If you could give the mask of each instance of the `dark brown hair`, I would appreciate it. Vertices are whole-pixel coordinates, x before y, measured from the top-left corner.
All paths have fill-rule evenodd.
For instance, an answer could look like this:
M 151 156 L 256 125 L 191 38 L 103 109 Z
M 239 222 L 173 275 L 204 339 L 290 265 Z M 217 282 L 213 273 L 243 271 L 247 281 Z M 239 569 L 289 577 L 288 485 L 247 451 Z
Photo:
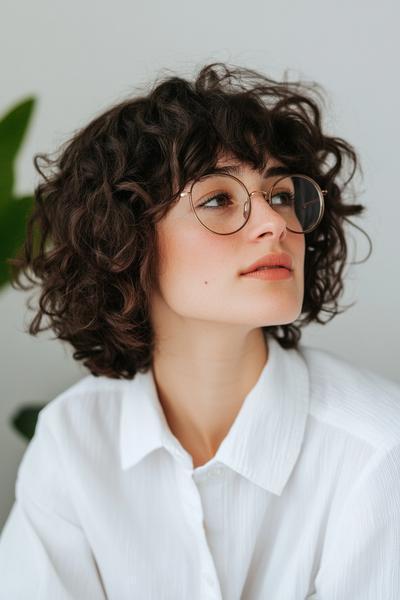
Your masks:
M 35 187 L 35 205 L 27 223 L 26 239 L 17 256 L 8 260 L 13 272 L 12 286 L 27 290 L 40 284 L 39 307 L 29 327 L 30 335 L 52 328 L 58 339 L 66 340 L 75 348 L 73 359 L 81 360 L 94 376 L 132 379 L 137 371 L 145 372 L 151 367 L 155 338 L 150 319 L 149 298 L 158 276 L 157 243 L 155 223 L 167 213 L 187 183 L 215 166 L 221 153 L 225 152 L 256 169 L 264 169 L 268 156 L 272 155 L 297 172 L 312 176 L 326 191 L 324 216 L 317 229 L 306 235 L 304 298 L 301 315 L 296 323 L 264 327 L 284 348 L 296 348 L 301 336 L 300 326 L 314 321 L 322 324 L 321 312 L 331 313 L 328 322 L 339 312 L 337 300 L 343 290 L 343 271 L 348 253 L 343 224 L 349 215 L 359 215 L 366 207 L 346 201 L 347 187 L 360 164 L 354 148 L 342 138 L 325 135 L 321 122 L 322 87 L 314 82 L 276 81 L 253 70 L 213 62 L 201 68 L 193 81 L 171 74 L 159 76 L 150 90 L 120 102 L 95 118 L 60 146 L 56 159 L 45 153 L 34 155 L 34 165 L 44 180 Z M 53 169 L 46 175 L 39 166 L 38 158 Z M 21 284 L 19 275 L 24 272 L 32 285 Z M 49 316 L 49 325 L 40 327 L 43 315 Z M 29 275 L 29 269 L 37 278 L 37 282 Z

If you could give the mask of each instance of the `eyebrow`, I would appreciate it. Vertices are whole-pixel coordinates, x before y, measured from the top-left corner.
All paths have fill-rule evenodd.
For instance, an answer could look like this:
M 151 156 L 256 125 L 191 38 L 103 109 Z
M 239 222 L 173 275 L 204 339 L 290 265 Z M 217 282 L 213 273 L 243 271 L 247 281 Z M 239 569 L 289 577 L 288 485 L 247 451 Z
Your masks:
M 220 167 L 215 167 L 209 170 L 207 174 L 218 173 L 224 173 L 237 176 L 243 174 L 243 170 L 240 165 L 228 165 Z M 283 175 L 288 174 L 292 171 L 288 167 L 284 166 L 274 166 L 266 169 L 262 176 L 265 178 L 278 175 Z

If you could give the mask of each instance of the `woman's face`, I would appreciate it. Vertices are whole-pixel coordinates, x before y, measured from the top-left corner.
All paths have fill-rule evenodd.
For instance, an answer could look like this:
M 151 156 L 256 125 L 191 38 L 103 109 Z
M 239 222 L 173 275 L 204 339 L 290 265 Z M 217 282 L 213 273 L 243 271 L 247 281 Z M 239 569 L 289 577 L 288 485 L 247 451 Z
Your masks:
M 201 225 L 193 213 L 188 196 L 181 197 L 177 203 L 157 225 L 160 268 L 159 287 L 153 298 L 153 309 L 161 308 L 184 318 L 229 324 L 239 324 L 256 327 L 291 323 L 300 315 L 304 291 L 304 264 L 305 236 L 287 231 L 284 219 L 269 206 L 262 194 L 253 194 L 250 218 L 242 229 L 231 235 L 216 235 Z M 291 256 L 293 269 L 291 278 L 276 280 L 267 280 L 245 277 L 240 274 L 256 261 L 270 252 L 285 252 Z M 277 177 L 264 179 L 260 173 L 234 159 L 222 158 L 217 166 L 238 165 L 243 169 L 239 177 L 249 191 L 269 189 Z M 283 164 L 270 157 L 268 167 Z M 191 187 L 188 182 L 185 192 Z

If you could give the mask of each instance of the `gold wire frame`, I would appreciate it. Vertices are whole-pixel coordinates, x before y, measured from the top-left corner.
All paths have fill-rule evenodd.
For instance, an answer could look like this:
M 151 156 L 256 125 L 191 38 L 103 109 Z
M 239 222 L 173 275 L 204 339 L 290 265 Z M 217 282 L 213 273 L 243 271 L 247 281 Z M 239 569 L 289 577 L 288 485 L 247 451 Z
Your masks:
M 316 223 L 310 229 L 300 232 L 294 231 L 287 226 L 287 229 L 293 233 L 304 235 L 316 229 L 323 217 L 325 206 L 324 197 L 327 193 L 327 190 L 322 190 L 316 181 L 312 178 L 306 175 L 296 173 L 292 174 L 292 173 L 283 175 L 276 181 L 268 192 L 261 190 L 254 190 L 250 193 L 245 185 L 240 179 L 233 175 L 226 173 L 210 173 L 199 178 L 193 181 L 189 191 L 180 193 L 179 197 L 189 196 L 192 211 L 201 225 L 211 232 L 218 235 L 231 235 L 242 229 L 247 223 L 250 218 L 251 212 L 251 198 L 253 194 L 260 193 L 267 197 L 267 201 L 270 207 L 272 193 L 275 187 L 280 181 L 289 177 L 301 177 L 310 181 L 316 188 L 320 201 L 320 212 Z M 192 191 L 195 184 L 203 178 L 214 176 L 223 176 L 231 178 L 235 180 L 245 189 L 248 199 L 249 205 L 249 209 L 247 217 L 239 228 L 229 233 L 223 233 L 217 232 L 209 228 L 201 221 L 196 212 L 193 204 L 192 195 Z

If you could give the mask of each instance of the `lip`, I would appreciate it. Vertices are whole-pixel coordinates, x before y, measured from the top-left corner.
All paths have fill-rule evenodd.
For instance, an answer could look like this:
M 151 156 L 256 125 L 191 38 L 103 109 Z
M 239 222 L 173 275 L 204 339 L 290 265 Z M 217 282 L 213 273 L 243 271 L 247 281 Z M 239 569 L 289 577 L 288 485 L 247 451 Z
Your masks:
M 290 255 L 286 253 L 270 253 L 263 256 L 243 271 L 242 270 L 241 275 L 247 274 L 253 272 L 257 270 L 257 268 L 265 266 L 266 267 L 281 266 L 290 271 L 294 270 L 292 269 L 292 259 Z
M 293 279 L 293 272 L 285 268 L 274 268 L 270 269 L 256 271 L 253 271 L 242 275 L 243 278 L 248 278 L 273 281 L 289 279 Z

